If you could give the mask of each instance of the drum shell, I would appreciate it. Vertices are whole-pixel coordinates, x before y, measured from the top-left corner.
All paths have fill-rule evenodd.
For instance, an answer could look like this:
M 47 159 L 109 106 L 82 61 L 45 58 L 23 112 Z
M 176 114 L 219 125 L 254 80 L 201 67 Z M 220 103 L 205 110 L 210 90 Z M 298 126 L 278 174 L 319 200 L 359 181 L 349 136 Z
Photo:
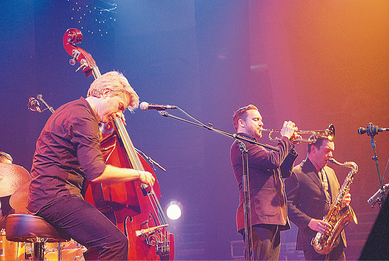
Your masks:
M 8 241 L 6 238 L 6 233 L 4 229 L 2 231 L 1 229 L 0 242 L 0 261 L 11 260 L 17 260 L 18 254 L 18 243 L 16 242 Z

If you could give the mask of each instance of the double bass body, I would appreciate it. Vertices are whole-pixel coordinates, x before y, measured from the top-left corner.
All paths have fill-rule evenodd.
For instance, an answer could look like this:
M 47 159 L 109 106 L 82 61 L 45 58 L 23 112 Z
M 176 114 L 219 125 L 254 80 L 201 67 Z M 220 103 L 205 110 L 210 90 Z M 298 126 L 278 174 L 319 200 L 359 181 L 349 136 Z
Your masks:
M 86 192 L 85 200 L 91 203 L 110 219 L 127 237 L 129 242 L 129 260 L 174 260 L 174 237 L 166 228 L 168 225 L 165 217 L 158 200 L 161 196 L 159 185 L 152 168 L 141 155 L 133 151 L 135 159 L 131 159 L 128 155 L 127 149 L 123 141 L 121 136 L 128 136 L 127 132 L 121 135 L 116 126 L 112 125 L 113 132 L 104 136 L 101 142 L 101 147 L 106 163 L 115 166 L 145 170 L 153 174 L 156 181 L 152 188 L 147 188 L 143 187 L 140 181 L 136 181 L 114 184 L 103 184 L 89 183 Z M 115 119 L 115 122 L 120 122 L 122 119 Z M 140 163 L 142 166 L 135 166 Z

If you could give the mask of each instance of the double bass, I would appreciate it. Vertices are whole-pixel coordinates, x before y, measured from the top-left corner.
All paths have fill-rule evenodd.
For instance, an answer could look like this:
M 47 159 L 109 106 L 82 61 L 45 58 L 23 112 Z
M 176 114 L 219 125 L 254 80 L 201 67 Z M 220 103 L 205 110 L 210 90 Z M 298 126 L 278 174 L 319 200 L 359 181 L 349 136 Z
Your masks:
M 114 166 L 126 168 L 131 168 L 152 173 L 155 179 L 155 183 L 152 188 L 138 181 L 133 181 L 115 184 L 93 183 L 87 182 L 84 187 L 85 193 L 85 200 L 93 205 L 105 215 L 127 236 L 129 243 L 129 249 L 128 256 L 129 260 L 174 260 L 174 235 L 167 230 L 168 225 L 167 220 L 159 201 L 161 194 L 159 185 L 155 174 L 152 168 L 147 162 L 136 150 L 126 130 L 122 118 L 116 118 L 111 122 L 103 126 L 101 145 L 103 156 L 106 163 Z M 65 49 L 72 57 L 70 64 L 74 65 L 77 61 L 80 65 L 77 70 L 82 70 L 86 77 L 93 75 L 95 79 L 101 75 L 92 56 L 84 50 L 77 46 L 82 40 L 82 34 L 78 29 L 70 28 L 65 33 L 63 39 L 63 44 Z

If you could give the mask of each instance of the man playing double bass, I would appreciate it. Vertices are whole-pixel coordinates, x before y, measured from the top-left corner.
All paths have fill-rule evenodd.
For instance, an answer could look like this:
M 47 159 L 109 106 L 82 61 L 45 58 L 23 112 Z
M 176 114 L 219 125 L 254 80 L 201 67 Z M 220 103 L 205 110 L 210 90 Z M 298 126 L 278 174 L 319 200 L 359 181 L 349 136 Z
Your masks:
M 106 217 L 97 209 L 85 201 L 82 189 L 86 180 L 96 183 L 120 183 L 138 180 L 150 186 L 154 185 L 155 180 L 150 172 L 126 168 L 120 168 L 105 164 L 101 150 L 100 139 L 99 123 L 108 123 L 117 117 L 121 117 L 126 108 L 135 109 L 139 103 L 139 98 L 124 76 L 117 72 L 113 71 L 105 74 L 95 80 L 91 85 L 88 91 L 87 98 L 81 98 L 61 106 L 47 121 L 37 141 L 31 172 L 32 181 L 29 189 L 27 210 L 32 213 L 42 217 L 53 225 L 66 231 L 74 240 L 87 247 L 99 250 L 98 259 L 105 260 L 126 260 L 128 256 L 128 241 L 126 236 Z

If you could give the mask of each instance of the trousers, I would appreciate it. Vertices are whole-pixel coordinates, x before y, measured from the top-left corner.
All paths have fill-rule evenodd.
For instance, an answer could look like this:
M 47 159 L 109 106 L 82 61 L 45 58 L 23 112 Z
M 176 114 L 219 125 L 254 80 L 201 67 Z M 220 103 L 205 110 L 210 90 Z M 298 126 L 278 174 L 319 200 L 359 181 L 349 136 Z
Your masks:
M 255 260 L 278 260 L 280 251 L 280 247 L 281 243 L 279 226 L 273 225 L 262 224 L 260 225 L 254 225 L 252 228 L 252 238 L 253 248 L 251 251 L 252 258 Z M 248 258 L 248 252 L 246 248 L 245 255 L 247 261 Z M 243 234 L 243 238 L 246 243 L 245 238 Z
M 111 221 L 92 205 L 77 196 L 69 195 L 53 199 L 38 211 L 37 215 L 43 218 L 54 226 L 65 230 L 74 240 L 88 248 L 92 248 L 98 251 L 98 260 L 128 260 L 128 239 Z

